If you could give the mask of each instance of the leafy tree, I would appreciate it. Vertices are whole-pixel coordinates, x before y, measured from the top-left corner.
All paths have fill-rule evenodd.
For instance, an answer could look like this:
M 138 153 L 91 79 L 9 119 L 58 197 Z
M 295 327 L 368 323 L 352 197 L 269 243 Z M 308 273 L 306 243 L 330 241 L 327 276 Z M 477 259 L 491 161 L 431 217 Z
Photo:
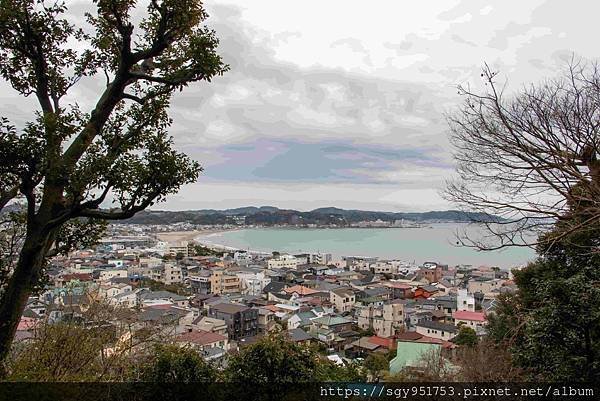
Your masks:
M 140 375 L 140 379 L 145 382 L 172 383 L 186 383 L 203 382 L 207 383 L 212 382 L 217 378 L 217 373 L 214 367 L 208 364 L 195 350 L 174 345 L 159 345 L 155 349 L 150 361 L 147 365 L 143 367 Z
M 357 363 L 352 363 L 341 366 L 330 361 L 321 359 L 318 364 L 313 380 L 321 382 L 363 382 L 367 379 L 361 366 Z
M 318 365 L 319 356 L 310 348 L 287 340 L 280 333 L 274 333 L 266 336 L 256 343 L 249 346 L 230 358 L 225 373 L 225 377 L 228 381 L 264 384 L 308 382 L 314 380 L 314 374 Z
M 218 41 L 214 33 L 202 24 L 207 17 L 200 0 L 150 0 L 140 21 L 141 7 L 135 0 L 96 0 L 94 11 L 85 15 L 86 26 L 75 26 L 64 3 L 41 0 L 0 0 L 0 75 L 21 96 L 33 95 L 39 108 L 25 127 L 17 128 L 4 117 L 0 121 L 0 210 L 16 200 L 24 201 L 25 234 L 17 257 L 0 299 L 0 362 L 6 357 L 27 300 L 42 275 L 47 256 L 76 244 L 64 240 L 65 230 L 69 238 L 83 238 L 99 220 L 116 220 L 128 218 L 175 192 L 184 184 L 195 181 L 201 169 L 198 163 L 174 150 L 168 132 L 171 121 L 168 110 L 172 95 L 192 83 L 210 80 L 228 69 L 216 52 Z M 67 97 L 81 81 L 94 79 L 106 82 L 91 110 L 84 110 L 75 103 L 66 102 Z
M 34 327 L 33 338 L 14 345 L 7 361 L 7 380 L 44 382 L 67 381 L 107 381 L 122 380 L 137 362 L 138 352 L 155 337 L 155 331 L 136 331 L 132 329 L 133 315 L 131 311 L 119 309 L 100 302 L 92 302 L 78 318 L 64 318 L 56 322 L 38 321 Z M 71 307 L 66 305 L 65 311 Z
M 194 247 L 194 254 L 197 256 L 221 256 L 222 252 L 217 251 L 201 245 L 195 244 Z
M 478 338 L 475 330 L 469 327 L 463 325 L 460 326 L 458 334 L 452 339 L 452 342 L 458 345 L 461 345 L 471 347 L 475 346 L 478 342 Z
M 146 278 L 140 280 L 138 284 L 138 288 L 148 288 L 152 291 L 166 291 L 180 295 L 191 295 L 191 291 L 190 288 L 184 286 L 183 284 L 179 283 L 166 284 L 160 281 Z
M 588 228 L 565 236 L 561 234 L 560 240 L 539 248 L 538 252 L 544 255 L 521 271 L 515 272 L 515 281 L 520 291 L 513 296 L 502 300 L 500 307 L 490 321 L 489 332 L 491 337 L 508 345 L 512 351 L 515 363 L 529 372 L 535 378 L 558 381 L 593 381 L 600 378 L 600 295 L 600 254 L 586 250 L 599 247 L 600 230 Z M 548 236 L 553 237 L 552 231 Z
M 381 376 L 383 372 L 389 370 L 389 362 L 386 355 L 378 353 L 373 353 L 366 357 L 364 362 L 364 366 L 374 379 L 374 380 L 378 380 Z

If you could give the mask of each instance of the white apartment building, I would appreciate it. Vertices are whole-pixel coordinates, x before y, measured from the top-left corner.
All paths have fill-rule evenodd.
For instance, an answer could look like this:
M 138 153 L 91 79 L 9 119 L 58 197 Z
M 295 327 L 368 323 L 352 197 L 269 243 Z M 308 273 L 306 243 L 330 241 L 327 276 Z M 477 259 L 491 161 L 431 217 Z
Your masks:
M 280 255 L 269 260 L 268 259 L 267 266 L 270 269 L 275 269 L 288 268 L 295 269 L 298 264 L 298 260 L 294 256 L 290 255 Z
M 463 288 L 458 290 L 457 297 L 457 311 L 466 311 L 475 312 L 475 299 L 473 294 L 469 294 L 468 290 Z

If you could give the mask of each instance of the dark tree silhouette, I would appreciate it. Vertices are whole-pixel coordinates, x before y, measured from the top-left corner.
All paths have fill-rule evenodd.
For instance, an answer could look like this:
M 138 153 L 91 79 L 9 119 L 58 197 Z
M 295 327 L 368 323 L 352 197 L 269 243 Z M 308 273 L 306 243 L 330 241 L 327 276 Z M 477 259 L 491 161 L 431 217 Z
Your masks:
M 497 83 L 497 73 L 486 66 L 482 74 L 487 90 L 479 94 L 465 87 L 460 87 L 458 92 L 467 97 L 461 109 L 448 117 L 451 141 L 455 148 L 458 178 L 447 185 L 445 197 L 459 205 L 465 210 L 480 212 L 501 217 L 497 220 L 480 221 L 488 228 L 480 238 L 461 237 L 462 244 L 486 250 L 512 246 L 534 246 L 542 238 L 546 241 L 556 241 L 574 231 L 583 230 L 596 224 L 600 218 L 600 163 L 598 159 L 600 114 L 600 72 L 597 66 L 573 61 L 561 77 L 530 86 L 511 96 L 505 95 L 505 86 Z M 542 233 L 548 231 L 559 220 L 563 230 L 550 237 L 538 237 Z

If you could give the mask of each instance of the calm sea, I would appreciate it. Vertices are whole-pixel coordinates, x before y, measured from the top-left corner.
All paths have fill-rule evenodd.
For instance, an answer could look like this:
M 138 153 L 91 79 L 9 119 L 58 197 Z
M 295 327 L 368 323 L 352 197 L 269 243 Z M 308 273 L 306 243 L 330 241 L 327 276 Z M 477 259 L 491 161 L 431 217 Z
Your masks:
M 524 264 L 536 256 L 530 248 L 509 248 L 498 251 L 480 252 L 470 248 L 457 246 L 456 234 L 466 232 L 472 235 L 477 235 L 477 230 L 465 224 L 432 224 L 423 228 L 391 228 L 379 229 L 375 228 L 319 229 L 271 228 L 254 228 L 223 232 L 200 237 L 199 241 L 206 244 L 220 245 L 234 248 L 265 252 L 277 251 L 291 253 L 314 252 L 332 253 L 335 257 L 346 256 L 374 256 L 386 259 L 398 259 L 410 262 L 422 263 L 426 261 L 434 261 L 451 265 L 463 264 L 496 266 L 508 268 Z

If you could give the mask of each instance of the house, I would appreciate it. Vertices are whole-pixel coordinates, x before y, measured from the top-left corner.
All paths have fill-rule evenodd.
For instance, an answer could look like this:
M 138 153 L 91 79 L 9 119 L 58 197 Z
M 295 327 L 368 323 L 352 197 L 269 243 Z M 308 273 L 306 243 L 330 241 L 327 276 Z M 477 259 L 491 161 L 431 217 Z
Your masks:
M 457 299 L 457 311 L 468 311 L 475 312 L 475 299 L 473 295 L 468 293 L 468 289 L 462 288 L 458 290 Z
M 482 293 L 486 296 L 496 296 L 497 292 L 493 291 L 500 289 L 505 281 L 501 279 L 495 279 L 487 277 L 481 276 L 483 277 L 475 277 L 469 280 L 467 289 L 469 293 Z
M 173 304 L 182 307 L 188 306 L 189 302 L 187 297 L 183 296 L 167 291 L 151 291 L 147 289 L 143 289 L 137 293 L 138 300 L 138 304 L 143 306 L 147 306 L 172 303 Z
M 252 295 L 257 296 L 261 294 L 266 285 L 267 285 L 271 282 L 271 278 L 266 276 L 266 274 L 262 270 L 251 268 L 246 268 L 248 269 L 243 269 L 233 272 L 240 280 L 240 289 L 242 294 L 247 295 Z
M 368 306 L 358 309 L 358 326 L 364 330 L 373 329 L 378 336 L 387 338 L 395 335 L 399 330 L 405 326 L 404 323 L 405 318 L 404 311 L 404 305 L 401 300 L 396 300 L 377 307 Z
M 330 301 L 332 305 L 334 305 L 335 310 L 340 313 L 351 311 L 355 303 L 355 296 L 354 291 L 349 288 L 341 288 L 330 291 Z
M 34 337 L 34 331 L 36 327 L 40 321 L 40 319 L 29 317 L 22 316 L 18 324 L 15 335 L 15 341 L 22 341 L 30 339 Z
M 366 337 L 362 337 L 351 343 L 348 351 L 347 349 L 347 355 L 353 358 L 363 358 L 372 353 L 377 352 L 387 352 L 387 349 L 380 344 L 376 342 L 370 342 L 371 337 Z
M 258 332 L 258 311 L 256 308 L 252 308 L 242 305 L 230 303 L 220 303 L 215 305 L 210 306 L 209 315 L 211 317 L 225 321 L 227 325 L 229 337 L 234 340 L 238 340 L 242 338 L 256 335 Z
M 264 307 L 258 307 L 258 333 L 265 333 L 270 331 L 274 328 L 276 323 L 275 320 L 276 315 L 273 311 L 268 308 Z
M 424 336 L 431 337 L 436 339 L 448 341 L 452 339 L 458 332 L 458 328 L 454 325 L 448 324 L 432 321 L 423 320 L 416 324 L 416 332 Z
M 399 373 L 405 369 L 418 369 L 422 367 L 424 363 L 422 359 L 426 358 L 429 354 L 435 354 L 439 355 L 441 352 L 441 344 L 435 344 L 399 341 L 397 345 L 396 357 L 391 360 L 389 364 L 389 371 L 391 375 Z
M 175 337 L 175 342 L 182 346 L 188 346 L 196 350 L 207 360 L 224 356 L 229 349 L 229 345 L 227 337 L 217 333 L 199 330 L 196 331 L 186 332 Z M 214 353 L 215 349 L 220 352 Z
M 138 315 L 137 321 L 139 325 L 147 327 L 161 327 L 163 334 L 170 334 L 187 332 L 189 324 L 193 321 L 193 311 L 183 309 L 169 304 L 162 304 L 144 308 Z
M 417 298 L 426 299 L 431 297 L 440 291 L 437 287 L 430 285 L 421 285 L 416 288 L 414 292 L 414 298 Z
M 127 270 L 125 269 L 116 269 L 112 268 L 114 269 L 108 269 L 100 272 L 100 274 L 99 278 L 101 282 L 105 282 L 108 281 L 113 278 L 118 277 L 127 277 L 128 275 Z
M 100 296 L 106 299 L 111 299 L 120 294 L 132 291 L 132 286 L 128 284 L 120 283 L 102 283 L 98 288 Z
M 391 299 L 402 299 L 411 298 L 415 295 L 412 292 L 412 286 L 408 284 L 399 282 L 392 281 L 388 281 L 383 283 L 383 285 L 389 288 L 391 292 Z
M 268 269 L 280 269 L 285 268 L 296 269 L 298 264 L 298 260 L 293 256 L 284 254 L 285 255 L 278 255 L 267 261 L 267 265 Z
M 311 310 L 308 311 L 300 311 L 292 315 L 287 321 L 287 326 L 288 330 L 310 326 L 312 319 L 319 317 Z
M 484 312 L 466 311 L 457 311 L 453 313 L 453 317 L 455 320 L 455 325 L 457 326 L 464 325 L 471 328 L 476 331 L 477 334 L 484 334 L 484 327 L 487 322 L 486 316 Z
M 314 294 L 320 292 L 317 290 L 313 289 L 300 285 L 293 285 L 295 286 L 284 288 L 283 290 L 286 294 L 291 295 L 295 295 L 296 297 L 301 296 L 306 296 Z
M 114 296 L 110 299 L 110 303 L 116 305 L 128 308 L 134 308 L 137 304 L 137 296 L 136 291 L 125 291 Z
M 289 330 L 286 332 L 287 338 L 291 341 L 298 343 L 305 344 L 310 344 L 313 339 L 313 337 L 305 331 L 299 328 L 294 328 L 296 329 Z
M 227 323 L 223 320 L 214 318 L 206 316 L 199 316 L 194 320 L 190 326 L 190 331 L 204 331 L 216 333 L 227 337 Z
M 352 330 L 353 320 L 340 316 L 336 315 L 328 315 L 313 319 L 311 323 L 311 327 L 318 329 L 330 329 L 337 333 Z

